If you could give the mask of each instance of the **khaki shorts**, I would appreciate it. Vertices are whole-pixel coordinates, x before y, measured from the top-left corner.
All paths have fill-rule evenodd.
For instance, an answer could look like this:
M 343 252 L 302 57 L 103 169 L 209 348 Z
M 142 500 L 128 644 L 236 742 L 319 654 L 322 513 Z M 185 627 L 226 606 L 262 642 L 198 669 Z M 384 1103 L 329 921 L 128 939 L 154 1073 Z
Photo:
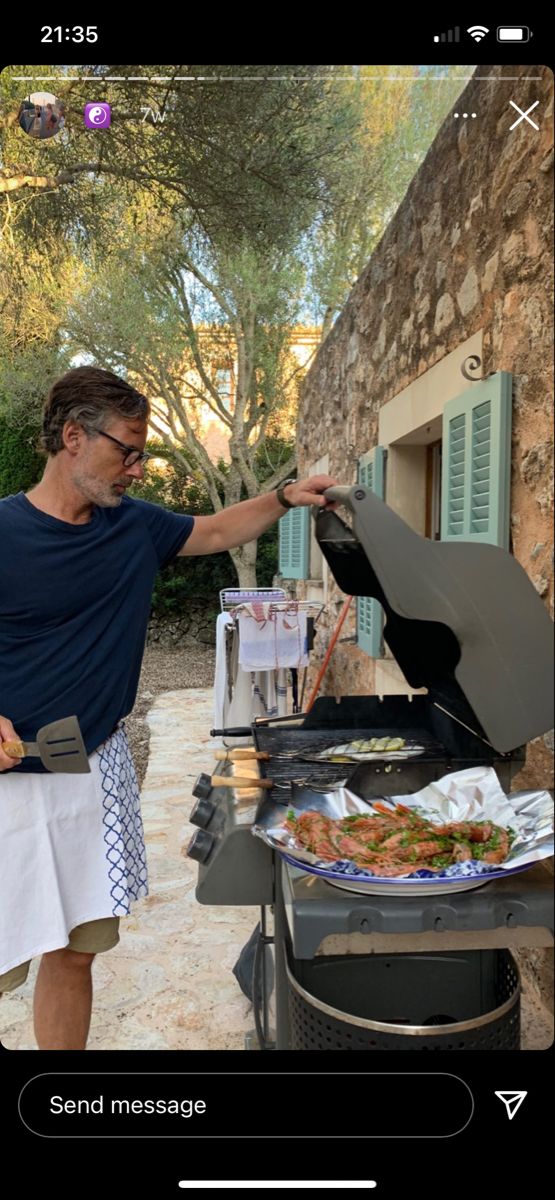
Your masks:
M 119 917 L 108 917 L 84 923 L 76 927 L 70 932 L 68 948 L 78 952 L 94 954 L 110 950 L 119 943 Z M 20 964 L 0 976 L 0 994 L 14 990 L 26 982 L 31 962 L 29 961 Z

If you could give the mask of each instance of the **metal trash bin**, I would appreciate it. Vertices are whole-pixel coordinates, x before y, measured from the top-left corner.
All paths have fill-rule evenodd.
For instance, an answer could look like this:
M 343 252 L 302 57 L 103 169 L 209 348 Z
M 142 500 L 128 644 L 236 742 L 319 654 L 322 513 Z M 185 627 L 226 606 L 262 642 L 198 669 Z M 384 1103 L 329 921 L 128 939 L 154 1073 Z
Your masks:
M 309 960 L 294 959 L 289 951 L 287 967 L 291 1049 L 302 1050 L 516 1050 L 520 1048 L 520 979 L 517 965 L 508 950 L 498 949 L 458 953 L 322 956 Z

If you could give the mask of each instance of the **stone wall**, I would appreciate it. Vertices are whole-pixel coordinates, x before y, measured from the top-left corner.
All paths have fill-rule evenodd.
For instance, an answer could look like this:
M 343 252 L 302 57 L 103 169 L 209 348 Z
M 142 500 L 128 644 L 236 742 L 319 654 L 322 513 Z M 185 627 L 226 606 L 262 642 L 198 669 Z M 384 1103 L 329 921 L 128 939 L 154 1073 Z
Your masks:
M 498 68 L 479 68 L 487 83 L 471 79 L 455 110 L 479 113 L 477 119 L 457 120 L 448 116 L 400 206 L 321 349 L 304 384 L 298 430 L 299 474 L 304 474 L 323 454 L 329 453 L 329 472 L 343 483 L 355 482 L 358 457 L 378 442 L 378 415 L 382 406 L 476 332 L 483 330 L 483 376 L 506 369 L 514 376 L 511 493 L 511 547 L 553 615 L 552 250 L 553 229 L 552 148 L 553 75 L 549 68 L 521 67 L 503 69 L 514 79 L 503 80 Z M 373 692 L 374 663 L 354 645 L 354 603 L 321 689 L 321 695 Z M 515 787 L 549 786 L 553 754 L 552 734 L 529 745 L 527 763 Z M 321 620 L 309 677 L 307 695 L 324 654 L 344 598 L 332 583 L 326 616 Z M 507 131 L 517 115 L 509 103 L 512 98 L 525 111 L 538 99 L 534 114 L 538 131 L 522 120 L 512 132 Z M 306 585 L 299 585 L 298 595 L 307 595 Z
M 147 646 L 157 645 L 169 649 L 193 643 L 198 643 L 215 646 L 215 618 L 213 612 L 207 612 L 206 604 L 198 606 L 190 601 L 178 616 L 172 617 L 166 616 L 162 618 L 151 615 L 147 633 Z

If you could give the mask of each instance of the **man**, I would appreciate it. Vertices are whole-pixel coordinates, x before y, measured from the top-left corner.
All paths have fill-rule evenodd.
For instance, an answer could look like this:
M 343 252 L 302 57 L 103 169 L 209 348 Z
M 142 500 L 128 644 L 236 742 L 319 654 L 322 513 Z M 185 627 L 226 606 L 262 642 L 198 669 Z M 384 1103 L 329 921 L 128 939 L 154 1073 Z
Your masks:
M 48 457 L 42 481 L 28 492 L 0 500 L 0 712 L 0 815 L 0 995 L 25 982 L 31 959 L 42 954 L 34 995 L 35 1036 L 40 1049 L 84 1049 L 87 1041 L 92 1003 L 91 965 L 95 955 L 117 944 L 119 916 L 129 913 L 131 901 L 147 894 L 146 862 L 137 783 L 122 724 L 135 702 L 156 571 L 178 556 L 216 553 L 253 541 L 283 515 L 287 506 L 327 504 L 322 492 L 336 481 L 324 475 L 288 484 L 276 491 L 242 502 L 214 515 L 191 518 L 127 496 L 127 489 L 143 476 L 150 407 L 146 398 L 117 376 L 95 367 L 81 367 L 68 372 L 52 386 L 45 406 L 42 439 Z M 12 759 L 2 749 L 3 742 L 16 738 L 32 742 L 42 724 L 73 714 L 78 716 L 92 773 L 77 775 L 47 773 L 38 758 Z
M 46 104 L 46 113 L 42 137 L 47 138 L 53 136 L 58 130 L 58 118 L 51 103 Z

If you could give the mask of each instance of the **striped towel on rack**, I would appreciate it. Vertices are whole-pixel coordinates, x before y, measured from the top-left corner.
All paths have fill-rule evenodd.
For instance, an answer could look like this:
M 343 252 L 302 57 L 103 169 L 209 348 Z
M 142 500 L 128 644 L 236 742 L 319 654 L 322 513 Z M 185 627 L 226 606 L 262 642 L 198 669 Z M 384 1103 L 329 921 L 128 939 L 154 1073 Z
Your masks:
M 252 694 L 253 702 L 252 709 L 253 717 L 263 717 L 267 718 L 287 715 L 287 699 L 288 693 L 286 671 L 284 668 L 276 671 L 253 672 L 251 676 L 252 680 Z

